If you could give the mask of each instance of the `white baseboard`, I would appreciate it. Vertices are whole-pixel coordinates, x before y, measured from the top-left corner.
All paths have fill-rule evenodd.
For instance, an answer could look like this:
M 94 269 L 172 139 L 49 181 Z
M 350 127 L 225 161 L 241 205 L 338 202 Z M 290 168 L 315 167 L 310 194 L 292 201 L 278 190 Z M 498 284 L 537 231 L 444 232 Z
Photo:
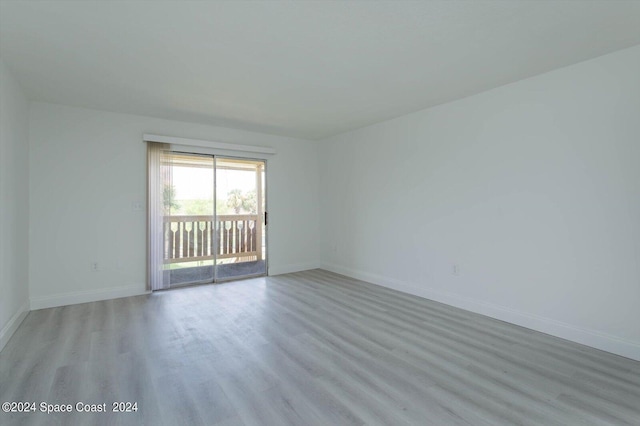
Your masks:
M 62 293 L 33 299 L 31 299 L 31 310 L 41 309 L 62 306 L 113 299 L 141 295 L 150 293 L 150 291 L 144 290 L 144 287 L 140 285 L 131 285 L 118 287 Z
M 336 273 L 435 301 L 531 329 L 632 359 L 640 361 L 640 342 L 631 341 L 597 331 L 583 328 L 552 319 L 477 300 L 466 298 L 460 295 L 423 287 L 415 284 L 330 263 L 322 263 L 320 268 Z
M 15 332 L 29 312 L 29 304 L 28 299 L 10 319 L 7 323 L 0 331 L 0 352 L 4 348 L 6 344 Z
M 270 276 L 279 275 L 283 274 L 303 271 L 312 269 L 316 269 L 320 267 L 319 262 L 308 262 L 304 263 L 292 264 L 278 266 L 274 267 L 270 266 L 268 272 Z

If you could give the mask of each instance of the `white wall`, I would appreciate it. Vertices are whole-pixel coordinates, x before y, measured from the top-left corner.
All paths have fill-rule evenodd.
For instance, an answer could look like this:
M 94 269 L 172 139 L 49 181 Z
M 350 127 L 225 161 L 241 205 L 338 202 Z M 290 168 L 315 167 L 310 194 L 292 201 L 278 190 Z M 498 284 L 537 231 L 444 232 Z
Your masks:
M 456 101 L 331 138 L 321 144 L 321 257 L 325 268 L 488 315 L 640 360 L 640 46 L 631 48 Z M 459 275 L 452 274 L 453 265 L 459 265 Z
M 0 59 L 0 351 L 28 312 L 28 177 L 28 103 L 17 82 L 5 64 Z
M 202 125 L 42 103 L 32 103 L 30 118 L 30 221 L 31 227 L 30 252 L 30 284 L 32 309 L 141 293 L 145 291 L 146 227 L 146 213 L 132 211 L 132 203 L 146 201 L 146 146 L 142 141 L 142 133 L 149 133 L 240 144 L 268 146 L 276 149 L 278 153 L 267 160 L 269 223 L 269 271 L 273 274 L 318 267 L 318 169 L 316 144 L 307 141 Z M 100 264 L 100 272 L 92 272 L 89 265 L 95 260 Z

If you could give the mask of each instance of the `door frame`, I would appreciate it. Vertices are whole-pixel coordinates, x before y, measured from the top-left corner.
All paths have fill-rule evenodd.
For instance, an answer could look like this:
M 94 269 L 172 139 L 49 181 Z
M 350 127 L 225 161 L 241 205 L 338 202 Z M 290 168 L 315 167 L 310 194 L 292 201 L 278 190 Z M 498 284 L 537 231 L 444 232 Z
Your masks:
M 171 153 L 205 157 L 210 157 L 213 161 L 213 203 L 213 223 L 216 223 L 217 213 L 217 178 L 216 174 L 217 170 L 216 163 L 216 159 L 222 159 L 261 162 L 263 165 L 263 185 L 264 189 L 262 194 L 264 201 L 264 210 L 260 219 L 263 222 L 259 225 L 264 227 L 263 231 L 265 248 L 263 253 L 265 268 L 263 273 L 244 275 L 236 277 L 218 278 L 216 264 L 217 258 L 214 254 L 213 265 L 213 277 L 209 279 L 174 284 L 169 286 L 169 289 L 174 289 L 184 287 L 207 284 L 215 284 L 244 279 L 255 278 L 269 275 L 269 256 L 268 207 L 268 161 L 264 158 L 256 158 L 245 156 L 236 156 L 194 151 L 180 147 L 175 147 L 176 149 L 169 149 Z M 261 240 L 258 244 L 262 244 Z

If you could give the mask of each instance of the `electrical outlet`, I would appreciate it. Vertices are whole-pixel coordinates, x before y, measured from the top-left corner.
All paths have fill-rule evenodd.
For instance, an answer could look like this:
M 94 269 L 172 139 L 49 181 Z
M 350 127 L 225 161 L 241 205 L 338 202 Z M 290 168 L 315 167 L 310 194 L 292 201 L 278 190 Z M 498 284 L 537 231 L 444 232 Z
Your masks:
M 143 204 L 140 202 L 133 202 L 132 205 L 132 211 L 136 212 L 143 211 Z
M 97 262 L 92 262 L 91 265 L 91 271 L 94 272 L 98 272 L 100 270 L 99 267 L 99 263 Z

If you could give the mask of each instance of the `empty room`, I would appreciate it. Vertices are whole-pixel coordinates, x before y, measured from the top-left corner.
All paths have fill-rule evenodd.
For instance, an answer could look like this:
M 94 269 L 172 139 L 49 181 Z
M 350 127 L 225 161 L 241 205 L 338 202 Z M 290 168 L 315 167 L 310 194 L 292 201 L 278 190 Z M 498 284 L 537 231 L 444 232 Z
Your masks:
M 18 425 L 313 425 L 640 425 L 640 1 L 427 0 L 423 1 L 64 1 L 0 0 L 0 425 Z

